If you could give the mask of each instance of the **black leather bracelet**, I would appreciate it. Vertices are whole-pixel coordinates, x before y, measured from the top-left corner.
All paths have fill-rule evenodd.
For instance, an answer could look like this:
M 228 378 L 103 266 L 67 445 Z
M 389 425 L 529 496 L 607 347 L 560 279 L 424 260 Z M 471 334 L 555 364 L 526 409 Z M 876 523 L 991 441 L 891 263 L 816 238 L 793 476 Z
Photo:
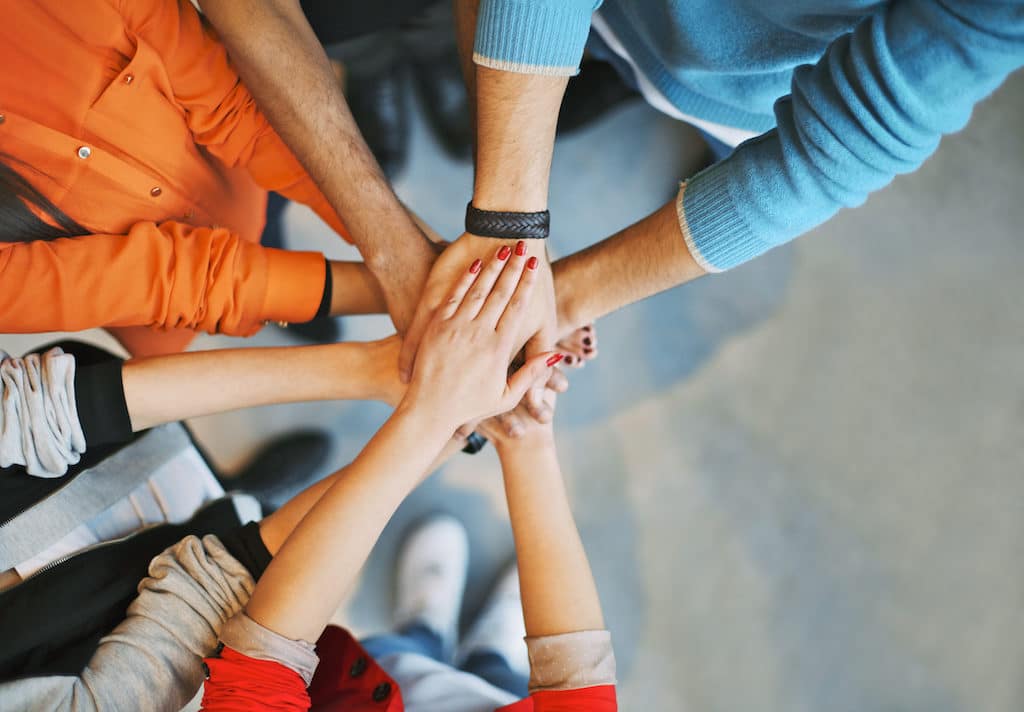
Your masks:
M 466 205 L 465 232 L 478 236 L 511 239 L 546 239 L 550 232 L 550 211 L 531 212 L 533 213 L 491 211 L 479 210 L 470 203 Z
M 488 442 L 488 439 L 474 431 L 467 438 L 467 443 L 461 451 L 468 454 L 475 454 L 481 451 Z

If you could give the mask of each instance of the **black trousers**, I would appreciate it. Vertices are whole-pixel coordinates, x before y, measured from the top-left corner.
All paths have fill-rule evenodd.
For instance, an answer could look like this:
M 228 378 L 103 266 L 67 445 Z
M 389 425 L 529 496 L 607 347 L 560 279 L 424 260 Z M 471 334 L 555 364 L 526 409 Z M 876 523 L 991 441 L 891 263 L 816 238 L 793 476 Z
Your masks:
M 301 6 L 320 42 L 325 45 L 330 45 L 389 29 L 396 28 L 406 20 L 415 16 L 437 2 L 437 0 L 301 0 Z

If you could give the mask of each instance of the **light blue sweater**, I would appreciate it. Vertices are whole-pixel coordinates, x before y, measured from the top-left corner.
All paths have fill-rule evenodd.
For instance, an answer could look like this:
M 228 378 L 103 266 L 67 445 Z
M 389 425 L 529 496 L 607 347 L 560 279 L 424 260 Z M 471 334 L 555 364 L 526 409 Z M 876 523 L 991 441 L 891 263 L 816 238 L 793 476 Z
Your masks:
M 721 124 L 765 133 L 741 145 L 730 157 L 688 180 L 680 211 L 695 259 L 712 272 L 732 268 L 825 222 L 841 208 L 862 204 L 869 193 L 885 186 L 898 174 L 914 171 L 937 147 L 941 136 L 965 127 L 974 105 L 1001 84 L 1010 72 L 1024 65 L 1024 0 L 889 0 L 608 0 L 599 11 L 642 73 L 683 113 Z M 489 67 L 534 74 L 576 74 L 592 16 L 599 3 L 592 0 L 481 0 L 475 49 L 475 62 Z

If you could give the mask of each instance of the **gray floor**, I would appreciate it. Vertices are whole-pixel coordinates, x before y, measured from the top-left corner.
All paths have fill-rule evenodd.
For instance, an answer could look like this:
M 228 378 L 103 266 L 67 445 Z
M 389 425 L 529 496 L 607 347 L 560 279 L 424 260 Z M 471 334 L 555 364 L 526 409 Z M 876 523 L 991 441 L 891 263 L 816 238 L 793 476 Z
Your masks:
M 1024 354 L 1024 195 L 1020 186 L 1024 171 L 1024 76 L 1018 75 L 978 110 L 968 130 L 948 139 L 925 167 L 810 235 L 733 272 L 703 280 L 628 309 L 600 322 L 601 359 L 575 376 L 571 392 L 560 405 L 558 432 L 579 522 L 591 555 L 619 656 L 623 710 L 827 710 L 1016 711 L 1024 709 Z M 564 255 L 644 215 L 674 192 L 676 180 L 699 160 L 693 133 L 637 104 L 558 146 L 552 184 L 553 248 Z M 388 528 L 341 619 L 363 633 L 385 626 L 392 556 L 402 531 L 426 512 L 448 510 L 464 518 L 474 537 L 470 609 L 512 552 L 496 459 L 489 453 L 457 459 L 413 494 Z M 386 415 L 386 408 L 361 404 L 321 404 L 269 408 L 199 420 L 193 425 L 224 467 L 236 466 L 263 436 L 302 424 L 317 424 L 338 434 L 334 465 L 350 460 Z M 422 126 L 417 124 L 410 170 L 398 183 L 399 194 L 444 234 L 457 235 L 470 185 L 470 168 L 444 159 Z M 292 247 L 315 245 L 346 254 L 309 213 L 289 212 Z M 352 319 L 347 324 L 349 338 L 368 338 L 388 331 L 382 319 Z M 280 334 L 267 330 L 255 343 L 285 343 Z M 234 343 L 228 339 L 202 338 L 200 348 Z

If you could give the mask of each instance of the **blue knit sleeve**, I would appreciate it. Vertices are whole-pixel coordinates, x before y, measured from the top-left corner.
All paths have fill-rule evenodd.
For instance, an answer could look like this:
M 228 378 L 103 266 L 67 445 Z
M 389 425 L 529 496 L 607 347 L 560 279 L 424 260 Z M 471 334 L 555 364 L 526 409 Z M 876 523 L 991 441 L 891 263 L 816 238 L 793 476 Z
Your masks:
M 777 128 L 741 145 L 729 158 L 703 172 L 686 183 L 679 214 L 696 260 L 712 271 L 732 268 L 828 220 L 841 208 L 862 204 L 869 193 L 890 183 L 895 175 L 915 171 L 938 146 L 941 136 L 965 127 L 974 105 L 997 88 L 1010 72 L 1024 64 L 1024 4 L 1019 0 L 895 0 L 832 44 L 817 65 L 799 67 L 794 74 L 790 94 L 775 104 Z
M 481 0 L 479 8 L 473 60 L 478 64 L 496 69 L 520 73 L 569 76 L 577 73 L 589 31 L 592 14 L 599 4 L 600 0 Z

